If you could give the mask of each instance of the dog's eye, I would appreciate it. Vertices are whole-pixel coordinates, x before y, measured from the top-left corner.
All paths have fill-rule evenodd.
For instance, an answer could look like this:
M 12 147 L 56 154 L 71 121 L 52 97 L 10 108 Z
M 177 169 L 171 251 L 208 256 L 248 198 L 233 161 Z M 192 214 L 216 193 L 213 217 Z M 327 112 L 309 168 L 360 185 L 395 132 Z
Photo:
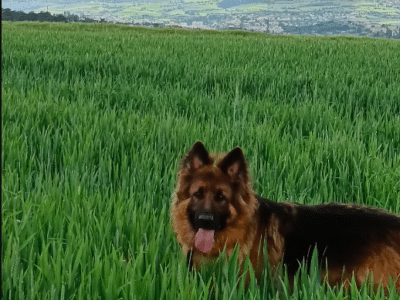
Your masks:
M 204 190 L 200 189 L 198 191 L 194 193 L 194 197 L 201 199 L 203 196 L 203 191 Z
M 215 195 L 217 196 L 215 197 L 217 201 L 221 201 L 225 199 L 225 197 L 221 194 L 223 193 L 219 192 Z

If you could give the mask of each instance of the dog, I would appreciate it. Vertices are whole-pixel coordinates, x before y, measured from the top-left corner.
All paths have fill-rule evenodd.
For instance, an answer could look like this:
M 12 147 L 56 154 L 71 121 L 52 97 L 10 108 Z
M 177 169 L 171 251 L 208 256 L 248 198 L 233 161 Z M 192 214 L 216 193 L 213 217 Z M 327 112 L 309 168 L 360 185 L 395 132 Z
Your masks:
M 238 146 L 224 156 L 218 158 L 209 154 L 201 142 L 196 142 L 183 159 L 179 168 L 177 184 L 172 200 L 171 209 L 172 226 L 189 265 L 199 269 L 202 264 L 213 262 L 225 247 L 227 255 L 232 255 L 233 248 L 238 244 L 240 262 L 248 255 L 258 280 L 264 267 L 262 257 L 266 256 L 272 269 L 276 271 L 281 264 L 285 265 L 291 286 L 301 261 L 310 262 L 312 251 L 317 249 L 322 268 L 320 280 L 326 280 L 330 286 L 341 284 L 348 288 L 353 276 L 357 286 L 368 280 L 372 272 L 374 289 L 381 284 L 386 288 L 393 280 L 397 290 L 400 290 L 400 216 L 379 209 L 356 205 L 333 203 L 314 205 L 302 205 L 289 202 L 277 203 L 256 195 L 253 191 L 247 165 L 242 151 Z M 266 240 L 266 248 L 261 245 Z

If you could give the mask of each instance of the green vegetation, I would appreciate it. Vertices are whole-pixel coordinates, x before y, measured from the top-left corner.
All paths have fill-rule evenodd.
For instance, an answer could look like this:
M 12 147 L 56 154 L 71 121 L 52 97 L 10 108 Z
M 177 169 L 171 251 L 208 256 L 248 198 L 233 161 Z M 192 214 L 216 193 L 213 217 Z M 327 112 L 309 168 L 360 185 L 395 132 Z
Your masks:
M 267 278 L 258 288 L 253 281 L 245 296 L 242 288 L 234 289 L 238 275 L 231 271 L 232 261 L 225 262 L 211 284 L 211 274 L 190 274 L 170 224 L 169 208 L 180 158 L 197 140 L 202 140 L 209 150 L 228 151 L 240 145 L 250 163 L 255 190 L 263 196 L 279 201 L 289 200 L 312 204 L 333 201 L 362 203 L 400 213 L 400 42 L 396 40 L 342 37 L 273 36 L 258 33 L 198 31 L 175 29 L 149 29 L 99 24 L 2 23 L 2 299 L 190 299 L 208 299 L 212 285 L 217 299 L 267 299 L 289 298 L 287 282 L 282 280 L 280 290 Z M 341 287 L 328 287 L 318 281 L 318 270 L 309 276 L 300 276 L 294 299 L 383 299 L 382 290 L 375 297 L 367 284 L 358 291 L 353 287 L 348 295 Z M 399 295 L 392 288 L 389 299 L 398 299 Z

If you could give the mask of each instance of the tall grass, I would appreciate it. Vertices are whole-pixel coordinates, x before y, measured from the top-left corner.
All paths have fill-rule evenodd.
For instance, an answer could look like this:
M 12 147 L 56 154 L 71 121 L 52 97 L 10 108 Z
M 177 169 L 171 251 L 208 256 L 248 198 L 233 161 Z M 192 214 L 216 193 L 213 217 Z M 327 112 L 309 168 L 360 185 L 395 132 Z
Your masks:
M 383 293 L 374 294 L 367 284 L 358 291 L 354 285 L 348 294 L 342 287 L 330 287 L 318 282 L 319 271 L 312 271 L 310 276 L 301 275 L 293 296 L 289 294 L 287 281 L 281 279 L 278 289 L 270 277 L 257 286 L 253 280 L 248 291 L 233 288 L 238 279 L 233 260 L 223 260 L 221 272 L 189 273 L 170 224 L 169 208 L 179 160 L 196 140 L 202 140 L 210 150 L 228 151 L 235 146 L 241 146 L 249 160 L 255 188 L 261 195 L 277 201 L 289 200 L 310 204 L 334 201 L 363 203 L 400 213 L 400 43 L 395 40 L 337 37 L 277 36 L 240 32 L 190 31 L 174 29 L 148 29 L 98 24 L 2 23 L 2 299 L 189 299 L 266 299 L 331 299 L 373 299 L 383 299 Z M 392 287 L 389 298 L 398 299 L 399 295 Z

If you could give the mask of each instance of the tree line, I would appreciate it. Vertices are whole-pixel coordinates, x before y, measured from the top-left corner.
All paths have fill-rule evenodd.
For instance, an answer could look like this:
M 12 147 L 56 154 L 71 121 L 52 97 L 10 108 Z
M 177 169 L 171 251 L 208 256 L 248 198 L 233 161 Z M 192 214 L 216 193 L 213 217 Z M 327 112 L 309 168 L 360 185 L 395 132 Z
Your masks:
M 48 12 L 44 12 L 36 13 L 32 11 L 28 13 L 21 11 L 14 11 L 10 9 L 6 8 L 7 9 L 2 9 L 2 13 L 1 20 L 4 21 L 24 21 L 57 22 L 78 22 L 93 23 L 97 23 L 98 21 L 93 19 L 87 18 L 83 20 L 79 20 L 79 18 L 77 15 L 71 14 L 67 17 L 61 14 L 53 15 Z

